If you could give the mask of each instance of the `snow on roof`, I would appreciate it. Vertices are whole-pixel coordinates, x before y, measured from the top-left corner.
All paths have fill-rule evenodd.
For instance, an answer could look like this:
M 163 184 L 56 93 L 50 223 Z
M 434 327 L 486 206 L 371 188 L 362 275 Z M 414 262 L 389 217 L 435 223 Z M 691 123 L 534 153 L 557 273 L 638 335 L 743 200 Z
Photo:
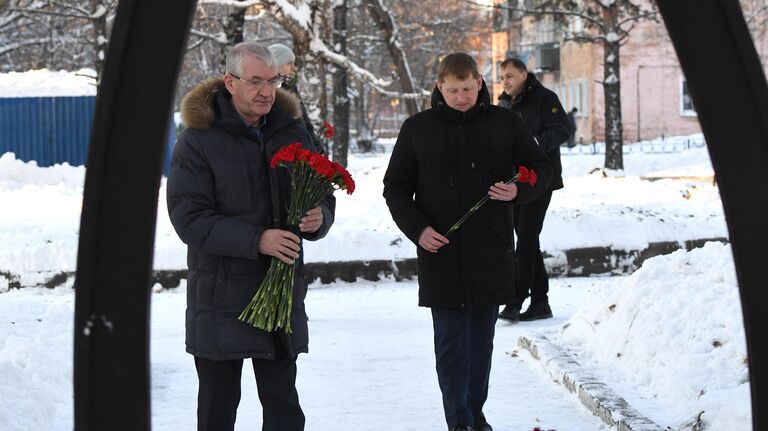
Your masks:
M 77 71 L 51 71 L 47 69 L 40 69 L 21 72 L 0 73 L 0 98 L 42 97 L 65 96 L 96 96 L 96 72 L 92 69 L 81 69 Z

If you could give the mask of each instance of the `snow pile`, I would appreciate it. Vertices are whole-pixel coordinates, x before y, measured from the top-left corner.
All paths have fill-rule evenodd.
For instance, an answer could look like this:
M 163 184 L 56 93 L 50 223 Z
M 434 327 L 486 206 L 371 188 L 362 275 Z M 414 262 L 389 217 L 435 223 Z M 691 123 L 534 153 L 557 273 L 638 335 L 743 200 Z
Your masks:
M 626 170 L 620 175 L 604 177 L 602 172 L 588 174 L 603 163 L 603 155 L 574 155 L 563 158 L 565 188 L 554 193 L 541 236 L 542 248 L 556 259 L 565 250 L 584 247 L 611 247 L 618 250 L 644 249 L 652 242 L 728 237 L 718 190 L 709 180 L 673 178 L 650 181 L 642 179 L 642 175 L 674 169 L 684 177 L 696 177 L 712 170 L 705 148 L 696 148 L 677 154 L 629 154 L 625 156 Z M 0 212 L 0 270 L 23 276 L 23 284 L 36 271 L 73 271 L 75 267 L 85 168 L 63 165 L 46 168 L 16 160 L 12 154 L 0 156 L 0 206 L 15 210 Z M 392 220 L 383 198 L 383 178 L 390 154 L 385 152 L 371 155 L 351 154 L 349 160 L 349 169 L 358 184 L 354 195 L 338 194 L 335 223 L 325 240 L 305 243 L 306 262 L 403 259 L 416 257 L 416 248 L 400 231 Z M 164 180 L 159 193 L 154 262 L 155 269 L 173 270 L 186 268 L 186 247 L 179 239 L 168 218 Z
M 12 153 L 6 153 L 0 157 L 0 209 L 0 258 L 0 272 L 9 272 L 15 275 L 34 276 L 37 271 L 71 271 L 75 269 L 85 167 L 74 167 L 66 164 L 43 168 L 38 167 L 36 163 L 17 160 Z M 8 282 L 0 276 L 0 293 Z
M 0 334 L 0 379 L 3 383 L 0 387 L 0 430 L 52 430 L 52 423 L 72 423 L 72 365 L 73 349 L 72 338 L 74 307 L 74 301 L 71 285 L 53 290 L 43 289 L 26 289 L 22 291 L 12 291 L 2 294 L 3 319 Z
M 661 425 L 676 429 L 692 421 L 700 414 L 708 429 L 738 431 L 751 429 L 750 390 L 745 339 L 738 286 L 730 246 L 709 242 L 705 247 L 688 252 L 680 251 L 648 260 L 630 277 L 620 279 L 593 294 L 563 327 L 557 338 L 579 354 L 579 362 L 595 364 L 607 384 L 613 387 L 634 406 Z
M 85 173 L 85 166 L 72 166 L 67 163 L 59 164 L 50 167 L 40 168 L 35 161 L 26 162 L 16 159 L 14 153 L 8 152 L 0 156 L 0 190 L 8 190 L 21 188 L 28 185 L 49 186 L 62 186 L 70 188 L 82 189 L 84 183 Z
M 45 69 L 22 72 L 12 72 L 0 74 L 0 98 L 39 97 L 92 96 L 96 95 L 96 72 L 92 69 L 82 69 L 72 72 L 62 70 L 57 72 Z

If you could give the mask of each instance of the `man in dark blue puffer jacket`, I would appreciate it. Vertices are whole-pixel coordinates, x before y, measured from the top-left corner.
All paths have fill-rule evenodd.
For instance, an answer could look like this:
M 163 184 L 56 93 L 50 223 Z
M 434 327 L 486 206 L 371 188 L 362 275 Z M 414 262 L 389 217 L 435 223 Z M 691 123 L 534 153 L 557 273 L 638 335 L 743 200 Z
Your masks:
M 182 102 L 182 114 L 186 127 L 175 148 L 167 186 L 167 200 L 170 219 L 179 236 L 188 246 L 188 268 L 186 327 L 186 350 L 194 356 L 199 381 L 198 404 L 198 430 L 233 431 L 240 397 L 240 384 L 243 359 L 251 358 L 263 411 L 263 431 L 302 431 L 305 420 L 295 387 L 297 354 L 308 351 L 308 330 L 304 302 L 307 286 L 304 273 L 301 239 L 316 240 L 325 236 L 334 220 L 335 200 L 330 194 L 305 215 L 298 227 L 298 235 L 284 227 L 291 179 L 285 169 L 270 169 L 269 160 L 281 148 L 299 141 L 307 149 L 318 151 L 306 130 L 300 125 L 301 107 L 295 96 L 280 89 L 282 78 L 278 75 L 276 60 L 267 48 L 248 42 L 234 46 L 227 57 L 225 76 L 205 81 L 189 92 Z M 263 331 L 237 319 L 263 280 L 273 257 L 296 266 L 291 319 L 292 333 Z

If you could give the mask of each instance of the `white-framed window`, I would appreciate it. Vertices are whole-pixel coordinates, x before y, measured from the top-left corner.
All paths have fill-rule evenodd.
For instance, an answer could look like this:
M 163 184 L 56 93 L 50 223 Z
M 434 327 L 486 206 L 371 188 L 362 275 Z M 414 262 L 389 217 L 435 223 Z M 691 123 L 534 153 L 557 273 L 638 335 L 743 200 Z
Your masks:
M 679 95 L 680 105 L 680 115 L 683 116 L 697 116 L 697 115 L 685 78 L 681 76 L 680 81 L 680 87 Z
M 575 82 L 573 92 L 574 90 L 573 98 L 571 102 L 571 106 L 567 109 L 570 111 L 573 107 L 577 107 L 580 112 L 584 112 L 583 107 L 581 102 L 582 98 L 581 96 L 582 92 L 581 91 L 582 83 L 578 81 Z

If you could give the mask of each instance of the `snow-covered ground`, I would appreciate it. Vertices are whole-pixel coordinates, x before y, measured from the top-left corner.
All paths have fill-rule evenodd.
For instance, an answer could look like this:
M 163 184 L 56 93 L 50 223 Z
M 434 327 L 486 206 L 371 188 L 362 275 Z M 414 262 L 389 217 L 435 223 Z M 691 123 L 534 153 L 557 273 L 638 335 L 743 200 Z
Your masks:
M 498 430 L 546 429 L 585 431 L 606 429 L 562 388 L 554 383 L 527 354 L 515 348 L 519 334 L 544 334 L 578 356 L 578 360 L 646 415 L 664 427 L 680 429 L 703 411 L 702 418 L 711 430 L 747 430 L 751 427 L 749 390 L 742 319 L 730 247 L 713 243 L 702 249 L 654 258 L 630 277 L 553 279 L 551 297 L 556 318 L 534 323 L 499 323 L 487 415 Z M 401 282 L 313 284 L 307 300 L 311 337 L 310 354 L 301 356 L 298 386 L 310 430 L 441 429 L 443 423 L 432 352 L 429 312 L 416 306 L 416 282 Z M 651 242 L 727 236 L 718 190 L 706 177 L 713 175 L 705 149 L 695 149 L 675 154 L 626 154 L 624 172 L 588 173 L 602 164 L 602 156 L 581 155 L 563 157 L 566 188 L 556 193 L 542 235 L 542 245 L 548 252 L 595 245 L 632 249 Z M 30 288 L 0 293 L 0 424 L 1 430 L 64 430 L 72 427 L 72 328 L 74 295 L 69 285 L 52 290 Z M 74 271 L 84 168 L 60 166 L 43 169 L 7 154 L 0 159 L 0 273 L 32 274 L 36 271 Z M 308 261 L 413 257 L 416 249 L 394 227 L 381 197 L 381 180 L 389 156 L 385 154 L 351 156 L 350 167 L 359 187 L 354 196 L 338 195 L 337 221 L 328 239 L 307 245 Z M 196 380 L 192 361 L 183 348 L 183 318 L 185 286 L 156 292 L 152 295 L 152 384 L 153 424 L 157 430 L 193 429 Z M 184 268 L 184 247 L 172 231 L 162 198 L 159 205 L 155 268 Z M 257 429 L 261 414 L 248 366 L 237 429 Z M 7 281 L 0 275 L 0 292 L 7 290 Z
M 41 69 L 22 72 L 16 72 L 0 73 L 0 98 L 33 97 L 96 96 L 96 72 L 92 69 L 83 69 L 73 72 L 61 70 L 53 71 L 46 69 Z
M 564 250 L 580 247 L 609 246 L 619 250 L 643 249 L 651 242 L 727 237 L 718 190 L 707 180 L 713 173 L 706 149 L 701 147 L 673 154 L 643 154 L 636 151 L 645 146 L 658 147 L 658 141 L 627 145 L 624 172 L 592 172 L 603 165 L 604 155 L 567 155 L 563 157 L 565 188 L 554 195 L 541 237 L 542 249 L 558 260 Z M 13 154 L 0 154 L 0 203 L 13 211 L 0 211 L 0 272 L 12 273 L 22 278 L 22 284 L 35 284 L 38 271 L 75 271 L 84 168 L 62 165 L 41 169 L 34 164 L 17 161 Z M 328 237 L 320 242 L 306 244 L 306 262 L 415 258 L 415 248 L 403 236 L 392 221 L 382 197 L 382 180 L 389 152 L 373 155 L 352 154 L 349 167 L 357 182 L 357 192 L 351 196 L 338 194 L 337 222 Z M 92 70 L 84 69 L 77 72 L 43 70 L 0 74 L 0 97 L 71 96 L 95 94 Z M 184 269 L 186 264 L 186 252 L 168 220 L 163 180 L 159 202 L 154 265 L 156 269 Z M 702 142 L 702 135 L 667 139 L 671 143 L 689 141 Z M 391 150 L 392 140 L 378 142 L 377 146 Z
M 688 252 L 680 251 L 648 260 L 642 267 L 628 278 L 618 278 L 602 285 L 574 313 L 566 324 L 543 331 L 577 356 L 579 361 L 596 367 L 603 382 L 618 389 L 624 398 L 658 424 L 676 429 L 688 429 L 682 425 L 693 422 L 700 413 L 707 430 L 751 430 L 750 389 L 744 328 L 736 274 L 729 245 L 709 243 L 702 248 Z
M 307 430 L 361 430 L 382 431 L 392 429 L 419 431 L 443 428 L 441 399 L 434 369 L 431 322 L 428 310 L 416 306 L 416 286 L 414 282 L 401 283 L 389 282 L 312 286 L 308 295 L 307 310 L 310 317 L 310 354 L 300 356 L 298 383 L 299 395 L 307 417 Z M 52 291 L 37 289 L 12 290 L 0 298 L 0 382 L 0 429 L 6 431 L 35 430 L 62 431 L 72 428 L 71 380 L 73 291 L 69 288 L 58 288 Z M 539 368 L 525 363 L 531 360 L 525 353 L 511 358 L 519 334 L 546 324 L 514 325 L 499 323 L 489 399 L 485 412 L 497 429 L 529 430 L 536 426 L 563 431 L 586 431 L 607 429 L 551 380 Z M 185 288 L 156 292 L 152 297 L 152 318 L 151 367 L 153 427 L 160 430 L 189 430 L 195 427 L 196 378 L 192 357 L 183 351 Z M 558 298 L 558 318 L 549 323 L 562 323 L 592 289 L 609 279 L 557 279 L 552 291 Z M 236 430 L 259 429 L 261 413 L 251 368 L 245 366 L 243 375 L 243 394 Z
M 644 249 L 651 242 L 728 237 L 717 188 L 711 183 L 712 168 L 705 148 L 697 148 L 676 154 L 629 154 L 625 156 L 625 172 L 610 172 L 606 178 L 601 172 L 589 173 L 604 163 L 602 155 L 576 155 L 563 157 L 565 188 L 555 193 L 544 226 L 541 238 L 542 249 L 556 257 L 566 250 L 579 247 L 608 246 L 622 250 Z M 36 271 L 71 271 L 75 269 L 84 168 L 62 165 L 41 169 L 34 164 L 16 160 L 12 153 L 0 156 L 0 203 L 13 211 L 0 211 L 0 270 L 20 275 L 24 285 L 24 278 L 34 278 Z M 387 165 L 389 152 L 375 155 L 351 155 L 349 166 L 358 186 L 354 195 L 337 194 L 337 214 L 335 226 L 323 241 L 306 243 L 306 261 L 311 262 L 415 258 L 415 247 L 401 233 L 391 219 L 382 196 L 382 178 Z M 164 180 L 159 195 L 154 265 L 156 269 L 184 269 L 186 264 L 186 247 L 178 238 L 167 218 Z
M 497 430 L 529 430 L 535 427 L 565 431 L 589 431 L 609 428 L 585 410 L 565 388 L 556 384 L 528 354 L 515 348 L 521 334 L 544 334 L 571 350 L 580 362 L 643 413 L 664 427 L 678 430 L 701 412 L 708 429 L 738 431 L 752 429 L 743 327 L 730 247 L 712 242 L 703 249 L 653 258 L 631 277 L 553 279 L 551 293 L 555 319 L 517 324 L 498 322 L 489 400 L 484 411 Z M 416 283 L 386 281 L 311 285 L 307 301 L 311 337 L 310 354 L 300 356 L 298 388 L 307 419 L 307 430 L 410 430 L 441 429 L 443 423 L 440 396 L 434 370 L 429 310 L 417 307 Z M 72 333 L 74 294 L 69 286 L 50 290 L 35 287 L 0 294 L 0 430 L 66 430 L 72 427 Z M 157 429 L 179 431 L 195 428 L 196 377 L 192 359 L 184 350 L 185 283 L 179 289 L 157 290 L 152 296 L 151 355 L 153 425 Z M 243 394 L 236 430 L 258 429 L 261 414 L 252 373 L 248 366 L 244 367 Z

